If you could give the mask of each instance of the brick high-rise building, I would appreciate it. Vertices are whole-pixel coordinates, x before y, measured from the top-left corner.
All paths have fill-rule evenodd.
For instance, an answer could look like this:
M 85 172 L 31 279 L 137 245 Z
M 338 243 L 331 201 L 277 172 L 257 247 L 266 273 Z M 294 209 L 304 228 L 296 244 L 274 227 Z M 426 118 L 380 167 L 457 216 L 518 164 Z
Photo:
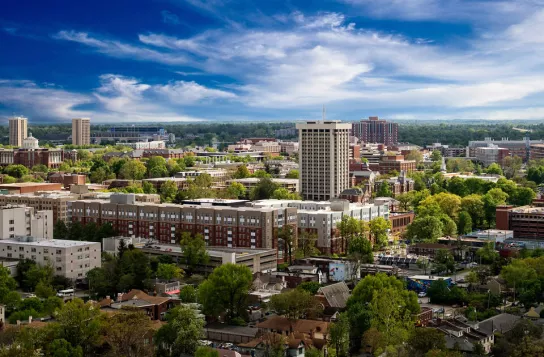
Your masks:
M 324 120 L 326 121 L 313 121 L 302 124 L 297 124 L 296 127 L 299 131 L 299 157 L 300 179 L 300 189 L 305 200 L 327 200 L 338 197 L 342 191 L 349 187 L 349 132 L 351 127 L 350 123 L 343 123 L 336 121 Z
M 377 117 L 369 117 L 369 120 L 361 120 L 360 122 L 352 123 L 352 135 L 356 137 L 365 143 L 381 143 L 389 146 L 398 143 L 398 124 L 381 120 Z
M 21 117 L 14 117 L 9 119 L 9 144 L 13 146 L 21 147 L 23 145 L 23 141 L 27 136 L 27 118 Z
M 90 145 L 90 118 L 76 118 L 72 120 L 72 145 Z

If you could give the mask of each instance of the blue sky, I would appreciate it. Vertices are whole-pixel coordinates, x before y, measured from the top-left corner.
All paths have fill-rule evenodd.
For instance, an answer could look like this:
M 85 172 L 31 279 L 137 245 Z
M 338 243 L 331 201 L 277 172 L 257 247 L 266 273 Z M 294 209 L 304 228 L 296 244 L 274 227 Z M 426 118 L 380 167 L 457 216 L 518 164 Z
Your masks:
M 242 121 L 299 120 L 320 118 L 323 103 L 330 119 L 355 120 L 373 115 L 394 119 L 544 119 L 544 0 L 405 0 L 239 1 L 235 0 L 75 1 L 7 0 L 0 13 L 0 118 L 4 120 L 14 114 L 27 116 L 31 122 L 69 122 L 72 117 L 90 116 L 94 123 L 198 121 Z

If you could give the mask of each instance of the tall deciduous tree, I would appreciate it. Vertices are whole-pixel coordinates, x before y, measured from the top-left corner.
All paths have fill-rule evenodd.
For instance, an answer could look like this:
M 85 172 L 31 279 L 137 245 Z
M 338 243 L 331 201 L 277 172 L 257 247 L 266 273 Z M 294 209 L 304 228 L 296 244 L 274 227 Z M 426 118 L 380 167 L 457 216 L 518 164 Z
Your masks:
M 270 307 L 274 310 L 290 319 L 294 320 L 314 316 L 318 314 L 321 306 L 314 296 L 307 291 L 302 289 L 293 289 L 293 290 L 272 296 L 270 300 Z
M 369 223 L 369 230 L 375 246 L 381 248 L 387 244 L 387 234 L 391 227 L 391 222 L 383 217 L 379 217 L 372 219 Z
M 157 277 L 161 279 L 169 280 L 174 279 L 178 279 L 182 277 L 183 275 L 183 270 L 180 268 L 175 264 L 165 264 L 159 263 L 157 271 Z
M 214 270 L 207 280 L 202 283 L 199 288 L 199 301 L 203 306 L 203 310 L 206 314 L 213 315 L 217 315 L 222 312 L 226 312 L 226 317 L 229 322 L 238 317 L 243 317 L 246 312 L 247 295 L 252 285 L 253 280 L 251 271 L 248 267 L 229 263 L 222 265 Z
M 206 249 L 206 244 L 203 238 L 199 233 L 193 236 L 188 232 L 183 232 L 181 235 L 180 243 L 183 253 L 184 258 L 187 266 L 190 272 L 192 273 L 197 265 L 206 265 L 209 261 L 209 255 Z
M 333 346 L 338 357 L 347 357 L 349 354 L 349 341 L 350 343 L 349 332 L 350 328 L 348 316 L 344 313 L 341 313 L 335 322 L 330 325 L 329 330 L 329 336 L 331 345 Z
M 107 331 L 105 339 L 108 344 L 111 348 L 112 354 L 117 356 L 136 357 L 150 357 L 154 355 L 152 346 L 145 341 L 145 336 L 152 331 L 152 326 L 150 318 L 141 309 L 134 309 L 110 316 L 106 323 L 106 327 Z
M 123 164 L 120 170 L 120 174 L 124 179 L 131 180 L 140 180 L 144 178 L 146 173 L 146 166 L 142 162 L 135 160 L 130 160 Z
M 62 338 L 69 342 L 72 347 L 81 346 L 85 355 L 91 355 L 93 351 L 101 345 L 102 341 L 102 332 L 105 320 L 105 315 L 95 306 L 91 302 L 85 303 L 80 299 L 75 299 L 66 303 L 55 315 L 54 327 L 57 327 L 58 338 Z
M 161 355 L 172 356 L 179 356 L 180 354 L 193 355 L 199 346 L 199 340 L 204 337 L 204 320 L 198 316 L 196 311 L 186 306 L 179 306 L 167 312 L 166 318 L 168 322 L 158 330 L 155 336 L 154 341 Z
M 438 238 L 442 236 L 443 225 L 439 218 L 435 216 L 427 216 L 425 217 L 418 217 L 407 227 L 407 231 L 406 235 L 409 240 L 420 242 L 436 242 Z

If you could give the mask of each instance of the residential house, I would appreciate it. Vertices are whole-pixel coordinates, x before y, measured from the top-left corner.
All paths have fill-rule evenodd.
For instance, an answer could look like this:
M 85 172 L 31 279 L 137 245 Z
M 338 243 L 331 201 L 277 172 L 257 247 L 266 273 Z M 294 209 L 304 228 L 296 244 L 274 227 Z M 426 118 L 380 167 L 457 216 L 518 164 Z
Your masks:
M 167 311 L 180 303 L 179 300 L 168 297 L 151 296 L 140 290 L 134 289 L 125 294 L 119 294 L 116 302 L 112 302 L 109 308 L 114 309 L 121 309 L 126 306 L 139 308 L 145 311 L 148 316 L 153 320 L 163 320 Z

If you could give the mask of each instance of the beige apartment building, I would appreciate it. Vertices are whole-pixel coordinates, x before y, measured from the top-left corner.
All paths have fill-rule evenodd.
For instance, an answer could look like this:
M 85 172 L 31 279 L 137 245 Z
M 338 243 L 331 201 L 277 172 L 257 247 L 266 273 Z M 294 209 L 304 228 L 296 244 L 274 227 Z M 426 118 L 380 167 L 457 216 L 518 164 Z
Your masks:
M 41 239 L 30 236 L 23 236 L 4 240 L 0 240 L 0 258 L 15 259 L 21 260 L 26 259 L 31 259 L 41 266 L 48 265 L 52 265 L 55 275 L 60 275 L 70 279 L 80 279 L 84 278 L 87 272 L 92 269 L 101 266 L 101 252 L 100 243 L 93 242 L 47 239 Z
M 90 118 L 73 118 L 72 121 L 72 145 L 90 145 Z
M 326 120 L 322 121 L 312 121 L 295 125 L 299 132 L 299 154 L 300 188 L 304 200 L 315 200 L 320 201 L 338 197 L 343 190 L 349 188 L 349 135 L 351 128 L 351 124 L 335 121 Z
M 27 127 L 27 118 L 23 117 L 14 117 L 9 119 L 9 145 L 19 147 L 23 147 L 23 140 L 28 137 L 27 132 L 28 132 Z
M 0 207 L 0 239 L 9 239 L 18 236 L 26 236 L 30 235 L 41 238 L 52 239 L 53 237 L 53 218 L 52 211 L 36 211 L 33 207 L 7 205 Z

